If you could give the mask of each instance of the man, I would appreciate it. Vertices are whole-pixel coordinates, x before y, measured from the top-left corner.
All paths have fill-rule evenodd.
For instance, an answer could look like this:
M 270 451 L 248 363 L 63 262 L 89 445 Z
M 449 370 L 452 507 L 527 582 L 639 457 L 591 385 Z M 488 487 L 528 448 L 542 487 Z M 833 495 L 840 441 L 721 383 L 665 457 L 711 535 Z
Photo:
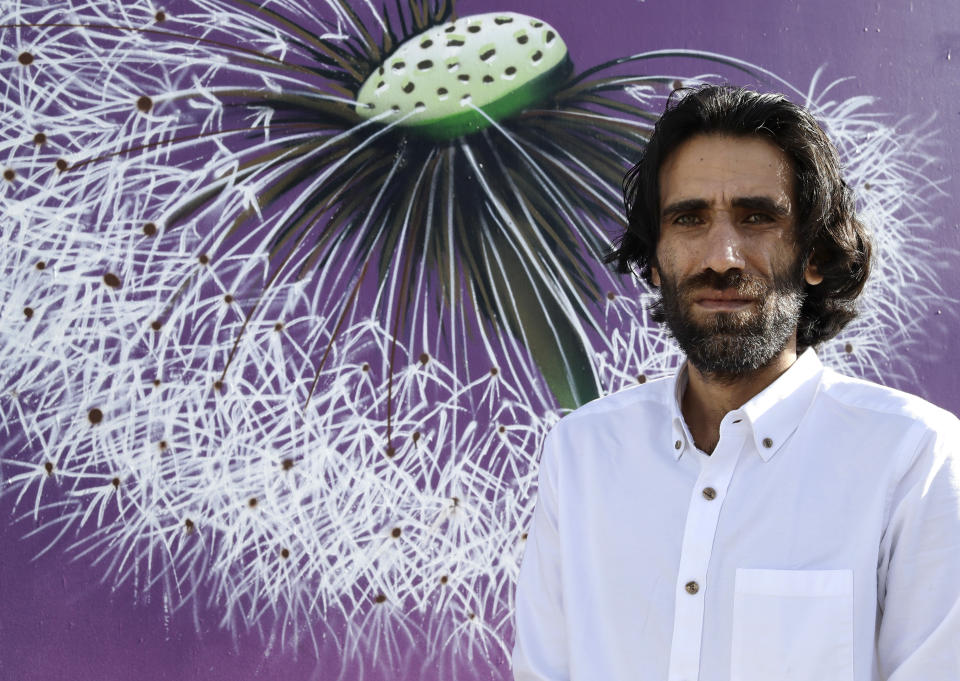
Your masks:
M 514 671 L 517 681 L 960 681 L 960 427 L 956 418 L 918 398 L 824 369 L 813 350 L 849 323 L 869 270 L 870 244 L 833 148 L 810 114 L 781 97 L 728 87 L 703 87 L 671 102 L 626 183 L 628 227 L 610 260 L 660 288 L 654 317 L 666 324 L 688 359 L 676 376 L 601 398 L 565 417 L 545 438 L 538 501 L 518 582 Z

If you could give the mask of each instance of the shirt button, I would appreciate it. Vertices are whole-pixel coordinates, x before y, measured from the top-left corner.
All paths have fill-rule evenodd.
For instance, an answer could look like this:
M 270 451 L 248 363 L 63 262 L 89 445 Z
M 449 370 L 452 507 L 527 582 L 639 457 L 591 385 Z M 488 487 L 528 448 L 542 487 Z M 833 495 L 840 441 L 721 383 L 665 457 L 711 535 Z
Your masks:
M 707 487 L 702 490 L 702 495 L 705 499 L 709 500 L 713 500 L 716 496 L 716 492 L 714 488 L 710 487 Z
M 773 445 L 773 440 L 768 437 L 763 439 L 762 443 L 765 448 L 771 448 Z
M 699 584 L 695 581 L 691 581 L 685 584 L 685 589 L 688 593 L 692 595 L 696 594 L 699 590 Z
M 674 445 L 675 449 L 679 450 L 682 446 L 682 444 L 681 440 L 677 440 Z

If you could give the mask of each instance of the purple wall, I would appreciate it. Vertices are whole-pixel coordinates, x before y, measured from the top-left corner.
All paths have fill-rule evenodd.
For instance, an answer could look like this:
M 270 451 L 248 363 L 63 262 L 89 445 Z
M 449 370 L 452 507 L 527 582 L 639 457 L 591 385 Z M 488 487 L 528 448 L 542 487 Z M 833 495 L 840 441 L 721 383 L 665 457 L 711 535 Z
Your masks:
M 878 3 L 871 0 L 784 2 L 689 0 L 605 0 L 595 3 L 532 0 L 511 2 L 509 10 L 543 18 L 558 29 L 579 69 L 607 59 L 644 50 L 682 48 L 716 52 L 760 64 L 802 89 L 822 65 L 824 81 L 854 75 L 835 89 L 837 98 L 863 94 L 876 96 L 875 110 L 913 130 L 935 115 L 928 129 L 939 131 L 933 148 L 939 159 L 926 174 L 941 183 L 944 196 L 930 204 L 930 214 L 937 216 L 936 247 L 928 252 L 928 262 L 938 271 L 943 292 L 918 324 L 908 353 L 885 362 L 880 368 L 894 386 L 920 394 L 955 413 L 960 413 L 960 384 L 952 357 L 960 327 L 960 314 L 951 296 L 960 286 L 960 209 L 952 198 L 960 195 L 960 107 L 954 93 L 960 74 L 960 6 L 951 0 Z M 100 580 L 102 569 L 71 559 L 58 547 L 35 560 L 31 559 L 45 545 L 40 537 L 22 538 L 31 522 L 13 524 L 12 500 L 8 494 L 0 505 L 0 679 L 74 680 L 179 679 L 334 679 L 339 671 L 336 651 L 325 649 L 318 662 L 308 645 L 295 654 L 278 645 L 269 650 L 255 630 L 234 640 L 218 627 L 218 612 L 200 606 L 197 614 L 187 611 L 167 613 L 159 588 L 148 603 L 125 585 L 114 591 Z M 458 7 L 462 15 L 502 9 L 502 4 L 464 0 Z M 417 678 L 421 650 L 412 650 L 410 663 L 389 678 Z M 354 666 L 345 677 L 378 679 L 386 676 Z M 507 678 L 507 665 L 498 652 L 491 659 Z M 461 661 L 462 678 L 471 678 L 471 662 Z M 431 678 L 441 672 L 426 670 L 421 678 Z

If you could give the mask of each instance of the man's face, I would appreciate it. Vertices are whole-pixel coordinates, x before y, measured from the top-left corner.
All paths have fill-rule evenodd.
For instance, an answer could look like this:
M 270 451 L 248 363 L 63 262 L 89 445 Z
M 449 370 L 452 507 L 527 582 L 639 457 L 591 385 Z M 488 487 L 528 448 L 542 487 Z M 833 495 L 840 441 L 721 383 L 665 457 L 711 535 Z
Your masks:
M 656 266 L 651 268 L 653 283 L 660 287 L 660 301 L 654 312 L 665 322 L 692 364 L 703 373 L 730 380 L 766 366 L 790 344 L 794 343 L 805 283 L 815 284 L 822 280 L 812 265 L 801 271 L 795 238 L 796 229 L 794 175 L 789 158 L 766 138 L 699 135 L 683 143 L 666 159 L 660 170 L 660 238 L 657 249 Z

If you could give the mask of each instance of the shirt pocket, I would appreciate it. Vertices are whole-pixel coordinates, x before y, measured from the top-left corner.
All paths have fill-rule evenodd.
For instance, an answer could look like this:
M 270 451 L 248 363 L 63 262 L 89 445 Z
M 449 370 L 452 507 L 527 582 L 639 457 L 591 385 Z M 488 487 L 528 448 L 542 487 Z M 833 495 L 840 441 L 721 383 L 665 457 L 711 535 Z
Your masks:
M 737 569 L 734 595 L 730 681 L 853 681 L 853 570 L 793 570 Z

